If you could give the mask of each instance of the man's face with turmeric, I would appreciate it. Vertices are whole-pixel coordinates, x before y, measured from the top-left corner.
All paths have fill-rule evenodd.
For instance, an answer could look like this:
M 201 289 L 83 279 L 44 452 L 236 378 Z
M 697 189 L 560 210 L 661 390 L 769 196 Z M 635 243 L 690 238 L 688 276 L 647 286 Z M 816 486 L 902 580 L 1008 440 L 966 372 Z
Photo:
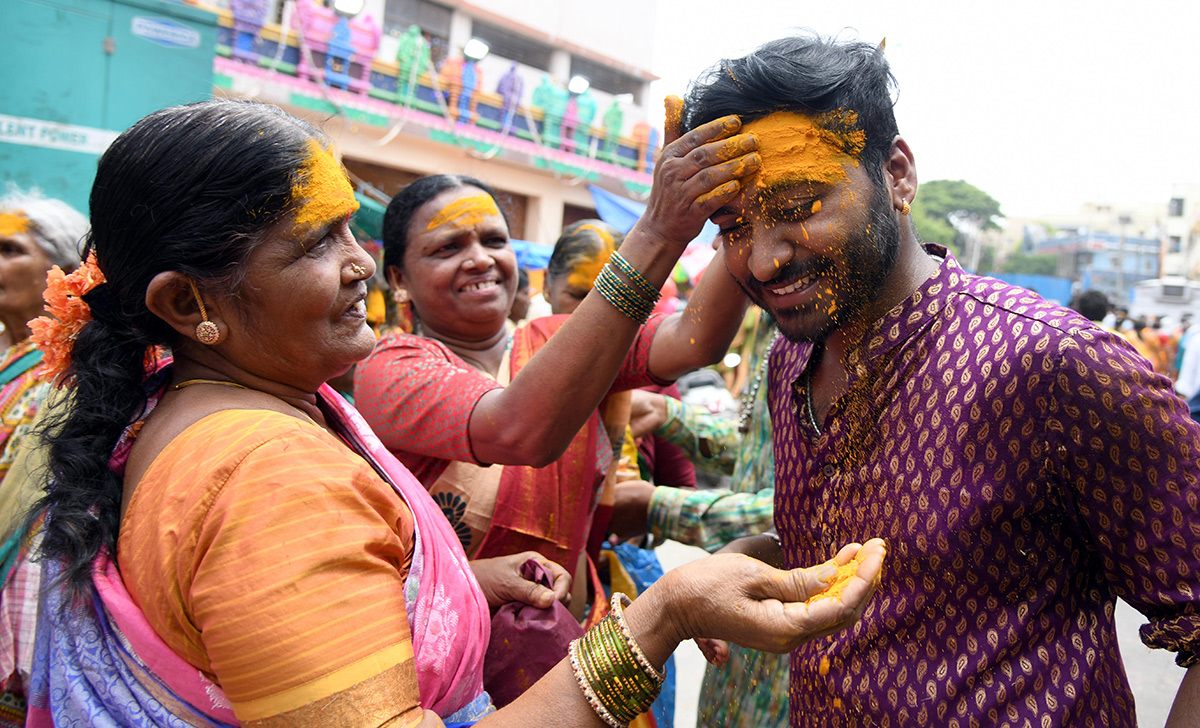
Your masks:
M 840 110 L 814 116 L 792 112 L 777 112 L 745 124 L 742 130 L 758 137 L 762 168 L 740 194 L 711 217 L 721 230 L 718 239 L 725 247 L 727 266 L 750 298 L 774 316 L 785 336 L 798 341 L 821 340 L 868 308 L 894 265 L 899 245 L 899 229 L 886 195 L 873 182 L 859 161 L 867 140 L 853 112 Z

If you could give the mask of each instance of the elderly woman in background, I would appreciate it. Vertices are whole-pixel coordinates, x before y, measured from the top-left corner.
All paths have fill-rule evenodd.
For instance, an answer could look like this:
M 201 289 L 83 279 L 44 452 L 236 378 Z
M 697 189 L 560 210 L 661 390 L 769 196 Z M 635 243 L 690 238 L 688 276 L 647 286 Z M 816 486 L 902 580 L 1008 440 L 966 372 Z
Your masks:
M 581 575 L 587 537 L 612 460 L 612 434 L 602 418 L 608 395 L 651 384 L 664 384 L 688 371 L 719 360 L 740 323 L 747 301 L 723 265 L 714 265 L 683 313 L 650 316 L 660 288 L 686 244 L 700 231 L 708 204 L 670 209 L 657 197 L 616 253 L 592 259 L 592 269 L 578 274 L 597 285 L 572 314 L 536 319 L 510 336 L 504 324 L 517 287 L 516 259 L 505 214 L 487 184 L 471 178 L 442 175 L 420 179 L 393 197 L 384 219 L 384 266 L 396 298 L 412 304 L 415 334 L 385 336 L 356 372 L 355 403 L 388 448 L 426 485 L 458 531 L 468 554 L 487 557 L 531 549 Z M 725 191 L 738 187 L 738 177 L 757 170 L 756 141 L 731 122 L 709 151 L 697 149 L 680 164 L 696 176 L 669 182 L 687 188 L 720 179 Z
M 784 573 L 746 556 L 714 557 L 674 572 L 628 607 L 617 597 L 613 613 L 572 647 L 572 654 L 509 708 L 493 714 L 480 680 L 490 607 L 515 598 L 545 606 L 566 591 L 561 569 L 553 593 L 516 576 L 525 554 L 469 564 L 455 533 L 423 487 L 391 456 L 350 405 L 324 384 L 371 352 L 374 342 L 363 303 L 375 262 L 354 242 L 347 223 L 357 204 L 344 172 L 320 132 L 271 106 L 216 100 L 157 112 L 122 133 L 100 159 L 92 195 L 88 262 L 48 299 L 59 320 L 41 323 L 38 334 L 73 391 L 73 405 L 52 427 L 43 552 L 48 590 L 40 619 L 30 704 L 30 725 L 219 726 L 442 726 L 443 720 L 493 726 L 616 726 L 655 695 L 659 668 L 681 639 L 709 635 L 781 650 L 850 624 L 863 609 L 884 558 L 881 542 L 847 546 L 831 564 Z M 665 216 L 706 216 L 723 198 L 698 199 L 729 178 L 678 161 L 659 202 Z M 672 153 L 712 146 L 722 127 L 716 123 L 684 137 Z M 846 576 L 839 598 L 807 600 Z M 157 358 L 162 347 L 171 347 L 173 362 Z
M 50 389 L 49 381 L 38 368 L 43 356 L 31 340 L 28 322 L 42 313 L 42 296 L 52 264 L 70 272 L 80 264 L 79 250 L 89 225 L 85 217 L 62 201 L 44 197 L 39 193 L 13 189 L 0 198 L 0 316 L 6 348 L 0 358 L 0 586 L 0 684 L 8 694 L 0 703 L 0 725 L 23 725 L 24 690 L 31 669 L 39 583 L 37 567 L 31 567 L 25 557 L 31 542 L 25 527 L 25 515 L 39 495 L 41 484 L 20 469 L 10 470 Z

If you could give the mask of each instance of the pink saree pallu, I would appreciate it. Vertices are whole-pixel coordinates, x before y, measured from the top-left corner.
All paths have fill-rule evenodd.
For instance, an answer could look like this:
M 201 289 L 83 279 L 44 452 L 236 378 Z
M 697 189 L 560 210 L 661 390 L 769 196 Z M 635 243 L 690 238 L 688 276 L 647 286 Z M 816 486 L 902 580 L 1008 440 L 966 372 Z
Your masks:
M 39 619 L 27 725 L 33 728 L 103 726 L 240 726 L 221 688 L 171 650 L 154 631 L 128 593 L 114 562 L 104 553 L 93 562 L 92 579 L 82 598 L 73 600 L 64 588 L 55 586 L 46 591 Z M 488 607 L 453 528 L 421 484 L 382 445 L 355 410 L 326 385 L 319 393 L 325 413 L 350 446 L 387 480 L 412 511 L 416 529 L 411 569 L 405 581 L 405 599 L 411 631 L 422 707 L 434 711 L 448 722 L 470 722 L 495 709 L 482 686 L 482 664 L 491 629 Z M 61 568 L 49 560 L 43 564 L 43 583 L 52 584 Z

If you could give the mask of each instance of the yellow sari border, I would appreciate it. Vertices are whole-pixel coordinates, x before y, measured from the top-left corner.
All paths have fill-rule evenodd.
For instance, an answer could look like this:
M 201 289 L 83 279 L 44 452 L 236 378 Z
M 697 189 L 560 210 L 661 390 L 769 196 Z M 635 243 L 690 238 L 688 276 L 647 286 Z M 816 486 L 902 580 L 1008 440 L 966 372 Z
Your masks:
M 259 720 L 294 710 L 342 691 L 414 658 L 412 640 L 406 640 L 372 654 L 334 672 L 280 693 L 251 701 L 234 703 L 234 713 L 244 722 Z

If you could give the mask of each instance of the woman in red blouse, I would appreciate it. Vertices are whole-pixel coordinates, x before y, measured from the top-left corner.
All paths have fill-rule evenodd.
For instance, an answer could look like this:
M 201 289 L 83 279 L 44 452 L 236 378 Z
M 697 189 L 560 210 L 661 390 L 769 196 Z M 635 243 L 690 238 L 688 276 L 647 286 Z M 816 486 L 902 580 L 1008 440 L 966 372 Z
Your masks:
M 710 140 L 686 136 L 670 147 L 658 171 L 646 214 L 630 232 L 605 275 L 615 276 L 617 292 L 598 284 L 572 315 L 542 318 L 510 335 L 504 323 L 515 293 L 517 274 L 505 216 L 489 187 L 475 179 L 444 175 L 419 179 L 391 200 L 384 222 L 384 268 L 398 301 L 412 304 L 415 333 L 385 336 L 356 373 L 356 404 L 386 445 L 429 489 L 454 525 L 471 558 L 533 549 L 576 572 L 612 453 L 612 442 L 599 413 L 608 394 L 647 385 L 668 383 L 685 372 L 718 361 L 740 323 L 747 301 L 723 265 L 714 265 L 684 311 L 668 316 L 640 316 L 635 305 L 641 292 L 658 291 L 678 257 L 706 220 L 739 186 L 738 178 L 757 169 L 755 141 L 730 124 Z

